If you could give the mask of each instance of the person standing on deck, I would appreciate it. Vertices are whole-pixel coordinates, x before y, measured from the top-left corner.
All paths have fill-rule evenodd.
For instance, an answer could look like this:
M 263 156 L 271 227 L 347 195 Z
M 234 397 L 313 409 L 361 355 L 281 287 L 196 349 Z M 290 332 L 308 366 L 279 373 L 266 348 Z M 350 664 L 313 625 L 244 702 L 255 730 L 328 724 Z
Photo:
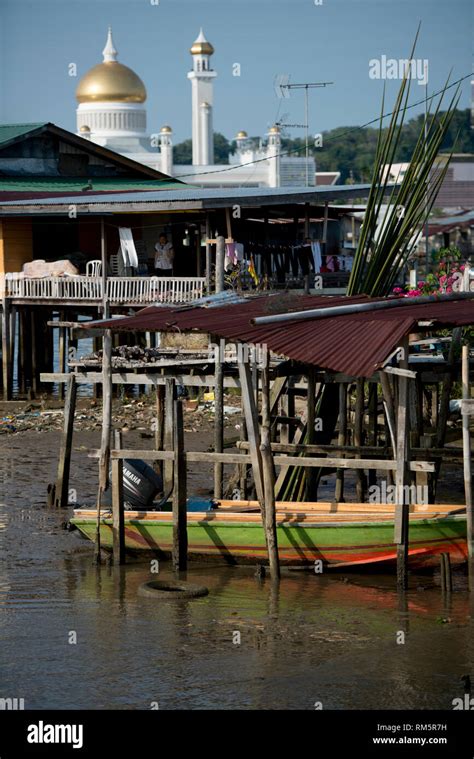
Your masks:
M 160 234 L 159 240 L 155 246 L 155 250 L 154 267 L 156 276 L 172 276 L 173 274 L 174 251 L 172 243 L 168 242 L 166 234 Z

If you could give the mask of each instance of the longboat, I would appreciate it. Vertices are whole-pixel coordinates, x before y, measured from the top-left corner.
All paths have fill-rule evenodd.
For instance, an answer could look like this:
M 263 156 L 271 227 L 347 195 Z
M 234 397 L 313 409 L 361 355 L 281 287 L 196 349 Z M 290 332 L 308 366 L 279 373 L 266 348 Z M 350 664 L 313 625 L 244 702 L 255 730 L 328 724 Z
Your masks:
M 320 561 L 327 567 L 360 567 L 366 565 L 390 565 L 396 562 L 397 548 L 394 539 L 395 507 L 390 505 L 322 502 L 308 503 L 276 502 L 276 513 L 278 549 L 281 565 L 308 566 Z M 231 564 L 266 563 L 267 551 L 260 507 L 257 501 L 209 501 L 209 507 L 187 513 L 188 553 L 190 559 L 217 560 Z M 409 565 L 411 569 L 428 567 L 439 563 L 439 554 L 448 553 L 454 565 L 467 561 L 467 533 L 466 510 L 464 506 L 414 504 L 409 507 Z M 168 558 L 171 554 L 173 541 L 173 516 L 169 503 L 163 510 L 125 511 L 125 546 L 128 553 Z M 76 508 L 70 522 L 86 539 L 96 540 L 97 510 L 89 508 Z M 100 535 L 101 549 L 112 550 L 112 513 L 110 509 L 100 511 Z

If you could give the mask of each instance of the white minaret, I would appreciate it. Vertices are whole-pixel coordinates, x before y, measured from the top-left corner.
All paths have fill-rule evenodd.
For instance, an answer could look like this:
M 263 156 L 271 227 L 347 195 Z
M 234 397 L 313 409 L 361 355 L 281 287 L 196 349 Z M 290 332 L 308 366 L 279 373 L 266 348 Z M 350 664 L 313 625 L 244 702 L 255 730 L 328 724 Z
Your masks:
M 279 126 L 275 125 L 269 129 L 268 136 L 267 154 L 269 161 L 268 184 L 269 187 L 278 187 L 280 186 L 281 138 Z
M 166 174 L 172 176 L 173 170 L 173 158 L 172 135 L 172 130 L 170 126 L 164 124 L 161 128 L 159 135 L 161 162 L 161 171 Z
M 193 57 L 193 70 L 188 73 L 192 88 L 192 159 L 193 165 L 208 165 L 214 162 L 213 150 L 213 134 L 212 119 L 213 97 L 213 80 L 216 76 L 216 72 L 211 69 L 210 58 L 214 52 L 214 48 L 206 39 L 201 28 L 199 35 L 190 50 Z

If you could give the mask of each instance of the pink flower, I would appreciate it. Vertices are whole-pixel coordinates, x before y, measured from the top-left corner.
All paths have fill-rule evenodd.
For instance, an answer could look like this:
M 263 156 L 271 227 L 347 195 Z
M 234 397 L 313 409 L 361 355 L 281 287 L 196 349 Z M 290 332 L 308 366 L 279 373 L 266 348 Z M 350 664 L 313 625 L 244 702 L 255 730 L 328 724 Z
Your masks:
M 403 289 L 400 287 L 394 287 L 393 289 L 393 293 L 399 294 L 403 292 Z

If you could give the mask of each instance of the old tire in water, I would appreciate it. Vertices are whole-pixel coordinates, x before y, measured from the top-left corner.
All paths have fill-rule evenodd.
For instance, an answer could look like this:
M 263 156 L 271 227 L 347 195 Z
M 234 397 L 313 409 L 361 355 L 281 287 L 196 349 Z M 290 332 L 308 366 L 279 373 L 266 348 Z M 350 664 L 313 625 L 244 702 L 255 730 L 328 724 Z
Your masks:
M 138 590 L 138 594 L 144 597 L 153 598 L 157 600 L 172 600 L 189 599 L 201 597 L 208 595 L 208 588 L 204 586 L 182 581 L 170 581 L 152 580 L 141 585 Z

